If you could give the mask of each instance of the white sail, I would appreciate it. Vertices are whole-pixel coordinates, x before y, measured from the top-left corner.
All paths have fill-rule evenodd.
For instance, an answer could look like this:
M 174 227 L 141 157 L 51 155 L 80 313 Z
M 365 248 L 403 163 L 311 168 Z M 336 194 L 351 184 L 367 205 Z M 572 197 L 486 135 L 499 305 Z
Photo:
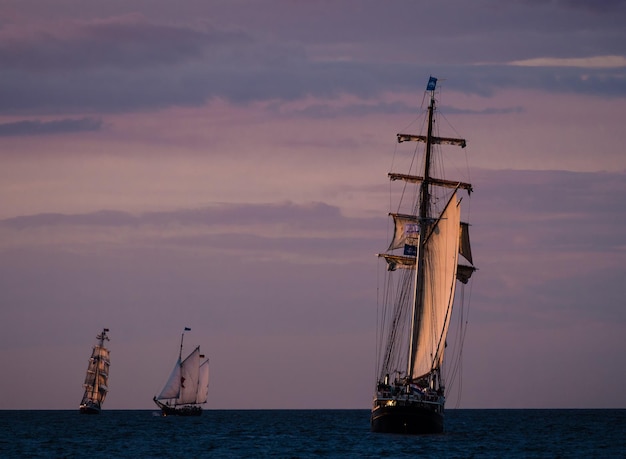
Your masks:
M 416 379 L 427 374 L 432 370 L 439 367 L 442 362 L 446 336 L 454 297 L 459 245 L 460 207 L 457 200 L 455 192 L 451 198 L 439 219 L 430 232 L 424 244 L 425 256 L 424 275 L 424 300 L 416 327 L 416 343 L 413 359 L 413 371 L 412 378 Z
M 174 399 L 178 398 L 180 391 L 181 367 L 181 363 L 180 359 L 178 359 L 164 387 L 161 392 L 157 397 L 158 400 L 170 399 Z
M 200 365 L 199 372 L 198 390 L 197 393 L 196 403 L 201 404 L 206 402 L 208 397 L 209 373 L 209 361 L 207 360 Z
M 394 234 L 393 239 L 389 246 L 388 250 L 392 250 L 404 247 L 405 244 L 416 246 L 419 242 L 419 226 L 417 217 L 412 215 L 396 214 L 390 214 L 394 220 Z
M 198 346 L 181 364 L 180 393 L 176 404 L 191 404 L 196 403 L 199 377 L 200 355 L 200 350 Z

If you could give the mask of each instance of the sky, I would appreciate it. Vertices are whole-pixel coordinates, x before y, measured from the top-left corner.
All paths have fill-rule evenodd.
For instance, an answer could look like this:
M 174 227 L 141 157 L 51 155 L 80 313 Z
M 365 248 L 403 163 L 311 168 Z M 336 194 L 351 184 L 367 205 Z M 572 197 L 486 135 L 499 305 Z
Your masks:
M 461 380 L 447 406 L 465 408 L 626 408 L 626 286 L 626 131 L 626 0 L 443 0 L 438 2 L 353 0 L 196 0 L 3 0 L 0 4 L 0 390 L 0 409 L 78 409 L 87 362 L 96 334 L 109 327 L 111 357 L 110 390 L 104 409 L 149 409 L 176 362 L 181 330 L 186 326 L 185 349 L 198 344 L 212 362 L 208 409 L 369 409 L 376 376 L 375 347 L 379 260 L 374 256 L 388 246 L 388 176 L 396 146 L 395 133 L 410 129 L 421 108 L 429 75 L 439 78 L 438 103 L 442 133 L 468 140 L 464 151 L 446 150 L 446 156 L 475 188 L 470 200 L 474 262 L 479 268 L 466 292 L 471 298 Z

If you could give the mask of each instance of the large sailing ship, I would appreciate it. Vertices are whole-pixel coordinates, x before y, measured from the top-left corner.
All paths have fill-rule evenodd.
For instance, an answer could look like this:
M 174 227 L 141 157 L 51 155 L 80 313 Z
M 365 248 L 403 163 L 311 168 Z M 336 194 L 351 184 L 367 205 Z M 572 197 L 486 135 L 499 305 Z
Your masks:
M 110 351 L 104 346 L 104 342 L 109 340 L 108 334 L 109 328 L 104 328 L 102 332 L 96 336 L 97 340 L 97 344 L 93 348 L 89 361 L 84 384 L 84 394 L 79 407 L 80 413 L 87 414 L 99 414 L 108 391 L 108 380 L 110 361 Z
M 389 248 L 378 256 L 387 261 L 381 300 L 378 339 L 378 373 L 371 417 L 371 430 L 377 432 L 417 434 L 442 432 L 444 428 L 444 408 L 446 397 L 446 382 L 448 365 L 444 366 L 444 352 L 453 309 L 457 281 L 466 284 L 474 271 L 467 223 L 461 221 L 461 196 L 463 192 L 471 193 L 472 187 L 469 183 L 443 178 L 442 145 L 466 147 L 465 139 L 439 136 L 436 122 L 436 78 L 430 76 L 425 95 L 429 99 L 428 108 L 424 115 L 424 135 L 397 134 L 398 143 L 417 142 L 424 147 L 414 150 L 408 173 L 388 173 L 390 181 L 402 181 L 402 190 L 398 194 L 400 204 L 390 212 L 393 222 L 394 233 Z M 464 334 L 463 328 L 455 345 L 458 355 Z
M 200 351 L 199 345 L 186 357 L 182 359 L 184 332 L 192 330 L 186 326 L 182 334 L 178 359 L 164 387 L 158 396 L 154 396 L 153 400 L 160 409 L 163 416 L 175 415 L 180 416 L 198 416 L 202 414 L 202 405 L 207 401 L 209 380 L 209 361 Z

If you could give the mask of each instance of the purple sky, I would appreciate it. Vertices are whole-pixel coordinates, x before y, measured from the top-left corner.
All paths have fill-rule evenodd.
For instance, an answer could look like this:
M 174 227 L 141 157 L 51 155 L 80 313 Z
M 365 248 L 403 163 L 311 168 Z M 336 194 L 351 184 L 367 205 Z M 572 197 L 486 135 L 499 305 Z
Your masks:
M 0 394 L 0 409 L 77 409 L 91 345 L 103 327 L 110 327 L 111 377 L 106 409 L 153 409 L 152 398 L 162 387 L 176 358 L 180 331 L 188 325 L 187 344 L 200 344 L 212 361 L 208 408 L 370 408 L 374 382 L 377 271 L 380 267 L 375 255 L 387 245 L 388 173 L 395 148 L 395 135 L 415 120 L 429 75 L 440 77 L 441 132 L 468 139 L 466 151 L 447 150 L 447 159 L 469 168 L 472 184 L 471 215 L 474 261 L 480 269 L 473 279 L 460 401 L 454 394 L 447 405 L 467 408 L 626 407 L 626 283 L 626 27 L 626 1 L 545 0 L 341 1 L 72 0 L 40 1 L 4 0 L 0 5 Z

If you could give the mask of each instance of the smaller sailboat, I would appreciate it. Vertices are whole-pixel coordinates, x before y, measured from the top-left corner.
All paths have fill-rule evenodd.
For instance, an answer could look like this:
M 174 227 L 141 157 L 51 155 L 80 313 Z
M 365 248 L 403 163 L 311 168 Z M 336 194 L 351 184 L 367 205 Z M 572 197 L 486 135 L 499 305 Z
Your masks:
M 104 346 L 104 342 L 110 340 L 106 333 L 110 332 L 108 328 L 104 328 L 102 332 L 96 336 L 98 342 L 93 348 L 91 356 L 89 360 L 84 386 L 85 390 L 79 409 L 80 413 L 87 414 L 99 414 L 108 391 L 108 380 L 110 361 L 110 351 Z
M 200 351 L 200 346 L 196 347 L 188 356 L 182 359 L 184 332 L 192 329 L 185 327 L 181 337 L 179 356 L 167 382 L 159 395 L 154 397 L 153 401 L 161 410 L 163 416 L 175 415 L 180 416 L 198 416 L 202 414 L 202 406 L 208 399 L 209 368 L 208 361 Z

